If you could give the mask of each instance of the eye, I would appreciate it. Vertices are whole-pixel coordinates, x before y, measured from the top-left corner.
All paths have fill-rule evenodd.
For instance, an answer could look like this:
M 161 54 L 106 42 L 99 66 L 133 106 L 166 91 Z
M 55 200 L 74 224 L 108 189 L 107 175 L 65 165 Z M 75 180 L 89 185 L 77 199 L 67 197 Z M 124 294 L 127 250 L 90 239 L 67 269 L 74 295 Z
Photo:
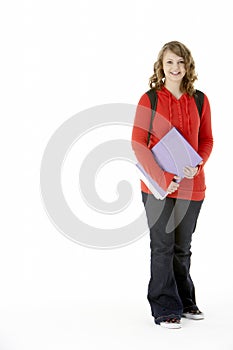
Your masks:
M 184 60 L 182 60 L 177 63 L 184 64 L 185 63 Z
M 168 59 L 167 64 L 172 64 L 172 62 L 173 61 L 169 60 Z

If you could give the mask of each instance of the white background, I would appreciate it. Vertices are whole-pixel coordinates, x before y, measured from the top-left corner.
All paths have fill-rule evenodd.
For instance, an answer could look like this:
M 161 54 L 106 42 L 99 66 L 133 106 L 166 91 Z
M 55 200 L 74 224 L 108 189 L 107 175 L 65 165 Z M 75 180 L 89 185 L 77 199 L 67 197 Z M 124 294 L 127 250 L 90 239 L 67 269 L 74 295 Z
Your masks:
M 1 199 L 2 203 L 0 257 L 0 350 L 121 349 L 141 349 L 161 346 L 166 349 L 198 349 L 229 350 L 233 348 L 232 329 L 232 261 L 231 164 L 229 160 L 231 156 L 232 80 L 232 14 L 230 1 L 213 2 L 195 1 L 126 1 L 88 0 L 82 1 L 24 0 L 24 2 L 9 1 L 1 11 L 0 27 L 2 39 L 1 62 L 1 152 L 2 174 Z M 46 214 L 41 200 L 39 182 L 40 162 L 49 138 L 63 122 L 78 112 L 96 105 L 115 102 L 136 104 L 141 96 L 148 88 L 148 78 L 152 75 L 153 64 L 162 45 L 169 40 L 180 40 L 190 48 L 195 59 L 199 79 L 196 86 L 207 94 L 211 103 L 215 144 L 212 155 L 206 167 L 207 195 L 193 240 L 192 274 L 196 287 L 198 306 L 206 313 L 206 320 L 198 322 L 183 320 L 183 330 L 171 331 L 154 325 L 146 297 L 149 274 L 149 238 L 147 234 L 135 243 L 119 249 L 105 250 L 91 249 L 72 242 L 57 231 Z

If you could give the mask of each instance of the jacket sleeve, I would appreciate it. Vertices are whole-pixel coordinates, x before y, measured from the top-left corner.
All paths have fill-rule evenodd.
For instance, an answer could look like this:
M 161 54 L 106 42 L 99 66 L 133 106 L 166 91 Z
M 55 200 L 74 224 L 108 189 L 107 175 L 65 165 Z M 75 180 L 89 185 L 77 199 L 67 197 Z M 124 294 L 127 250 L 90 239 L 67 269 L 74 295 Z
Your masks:
M 150 100 L 147 94 L 144 94 L 139 101 L 136 111 L 132 133 L 132 147 L 138 161 L 142 165 L 144 169 L 159 185 L 162 188 L 166 191 L 168 187 L 175 175 L 162 170 L 155 160 L 153 155 L 151 151 L 147 145 L 148 134 L 150 123 L 152 110 L 151 109 Z
M 197 176 L 203 168 L 209 157 L 212 151 L 213 145 L 213 139 L 211 121 L 211 114 L 210 105 L 208 99 L 206 95 L 204 95 L 204 99 L 202 112 L 199 131 L 198 140 L 198 151 L 199 155 L 203 158 L 203 164 L 200 165 L 198 171 Z

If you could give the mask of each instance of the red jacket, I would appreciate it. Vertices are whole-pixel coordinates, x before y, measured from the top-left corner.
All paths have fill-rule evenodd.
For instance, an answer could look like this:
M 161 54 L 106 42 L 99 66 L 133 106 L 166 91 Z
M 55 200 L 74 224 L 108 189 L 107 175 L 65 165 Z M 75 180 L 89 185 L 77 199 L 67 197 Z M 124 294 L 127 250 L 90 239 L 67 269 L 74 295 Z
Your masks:
M 193 179 L 184 178 L 180 183 L 178 190 L 172 194 L 169 194 L 168 197 L 185 199 L 198 201 L 204 199 L 206 186 L 205 183 L 204 166 L 210 155 L 213 147 L 213 139 L 211 125 L 211 115 L 209 101 L 205 94 L 201 118 L 199 115 L 194 98 L 185 93 L 178 100 L 173 96 L 169 90 L 164 87 L 159 91 L 157 91 L 158 100 L 157 104 L 156 113 L 153 123 L 151 136 L 149 145 L 147 146 L 148 133 L 151 117 L 151 109 L 149 97 L 146 93 L 142 96 L 138 104 L 136 112 L 132 135 L 132 146 L 137 159 L 142 165 L 149 175 L 150 175 L 165 191 L 176 174 L 173 174 L 163 171 L 155 161 L 150 150 L 173 126 L 180 132 L 199 154 L 203 159 L 203 163 L 199 168 L 198 172 Z M 141 180 L 141 190 L 148 193 L 151 193 L 145 184 Z

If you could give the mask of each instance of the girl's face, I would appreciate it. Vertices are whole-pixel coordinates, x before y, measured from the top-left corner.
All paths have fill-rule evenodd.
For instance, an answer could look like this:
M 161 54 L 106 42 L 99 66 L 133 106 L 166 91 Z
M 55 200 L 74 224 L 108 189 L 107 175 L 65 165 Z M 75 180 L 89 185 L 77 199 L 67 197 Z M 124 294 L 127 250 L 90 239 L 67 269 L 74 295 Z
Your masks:
M 184 58 L 178 56 L 170 50 L 166 50 L 164 53 L 163 58 L 163 68 L 165 76 L 166 81 L 175 82 L 181 82 L 186 73 Z

